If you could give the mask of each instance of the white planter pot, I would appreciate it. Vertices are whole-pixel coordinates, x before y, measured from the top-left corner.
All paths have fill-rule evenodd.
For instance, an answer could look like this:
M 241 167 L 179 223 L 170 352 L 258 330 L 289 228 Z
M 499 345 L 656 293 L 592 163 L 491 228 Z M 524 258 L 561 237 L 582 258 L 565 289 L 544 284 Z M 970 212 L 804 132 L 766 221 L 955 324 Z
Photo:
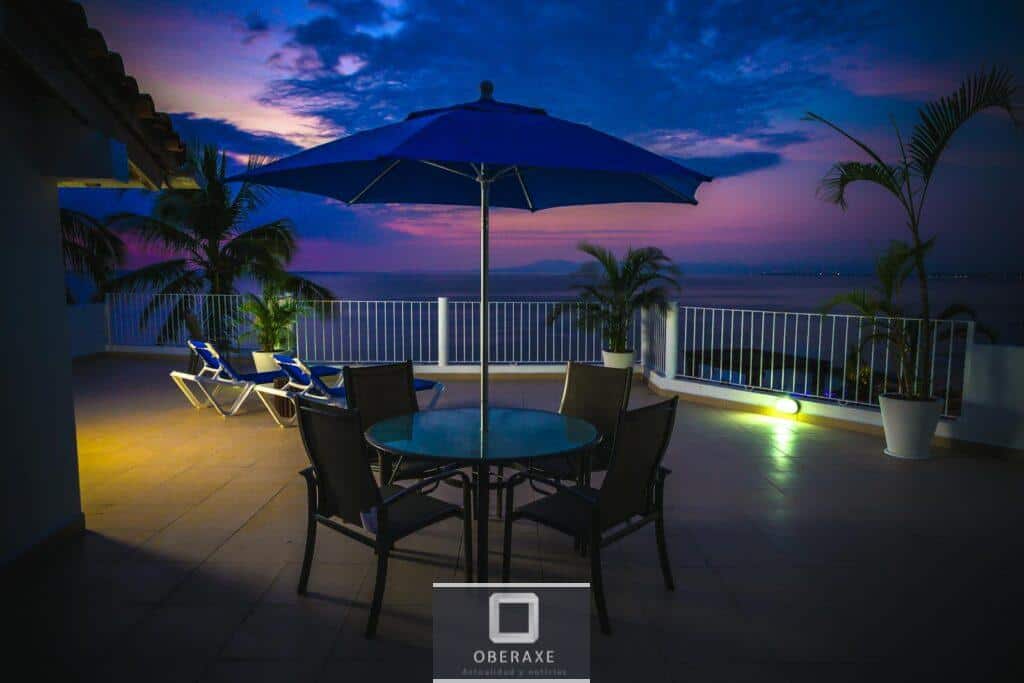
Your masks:
M 616 368 L 620 369 L 633 367 L 634 351 L 623 352 L 619 353 L 602 350 L 603 363 L 605 367 Z
M 926 459 L 931 457 L 931 444 L 941 413 L 941 403 L 939 399 L 925 400 L 909 400 L 889 395 L 881 395 L 879 399 L 886 442 L 885 453 L 892 457 L 908 459 Z
M 279 370 L 279 367 L 273 357 L 276 352 L 254 351 L 253 350 L 252 355 L 257 373 L 258 372 L 269 372 Z

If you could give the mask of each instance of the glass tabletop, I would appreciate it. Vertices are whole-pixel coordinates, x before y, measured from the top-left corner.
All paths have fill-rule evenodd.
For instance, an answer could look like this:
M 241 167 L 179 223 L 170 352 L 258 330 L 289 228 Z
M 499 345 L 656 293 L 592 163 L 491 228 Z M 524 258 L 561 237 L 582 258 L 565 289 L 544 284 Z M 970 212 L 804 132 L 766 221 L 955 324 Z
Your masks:
M 492 408 L 488 410 L 489 430 L 482 436 L 480 430 L 480 408 L 430 410 L 383 420 L 366 431 L 366 438 L 374 446 L 394 455 L 467 461 L 514 461 L 577 452 L 591 447 L 599 441 L 599 435 L 591 424 L 581 419 L 546 411 L 509 408 Z

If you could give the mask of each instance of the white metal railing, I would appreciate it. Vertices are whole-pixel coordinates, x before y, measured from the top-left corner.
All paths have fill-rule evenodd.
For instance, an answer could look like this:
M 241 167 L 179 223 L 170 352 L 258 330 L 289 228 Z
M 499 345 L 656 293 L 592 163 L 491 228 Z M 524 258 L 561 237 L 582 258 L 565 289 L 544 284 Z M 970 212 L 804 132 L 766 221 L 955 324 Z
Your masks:
M 569 361 L 601 362 L 602 336 L 600 329 L 583 329 L 579 324 L 579 311 L 568 301 L 489 301 L 490 341 L 489 361 L 493 364 L 534 365 L 564 364 Z M 453 301 L 449 303 L 449 363 L 454 364 L 474 364 L 480 361 L 480 307 L 476 301 Z M 632 348 L 639 348 L 641 316 L 637 315 L 627 339 Z M 564 313 L 555 317 L 554 313 L 559 306 L 565 307 Z
M 339 300 L 307 301 L 296 325 L 296 352 L 306 360 L 331 363 L 377 363 L 410 359 L 419 364 L 466 365 L 480 362 L 480 305 L 474 301 L 452 301 L 442 298 L 426 300 Z M 242 295 L 179 295 L 109 294 L 107 299 L 108 319 L 108 343 L 113 346 L 182 345 L 192 333 L 210 337 L 236 348 L 253 349 L 255 341 L 240 311 Z M 580 328 L 577 311 L 569 301 L 542 301 L 490 301 L 490 359 L 494 365 L 558 365 L 568 361 L 599 362 L 601 358 L 601 330 Z M 636 349 L 640 342 L 640 315 L 630 329 L 629 342 Z M 568 305 L 565 314 L 552 318 L 556 307 Z
M 254 348 L 255 342 L 240 313 L 241 295 L 111 293 L 106 295 L 108 344 L 118 346 L 137 346 L 182 345 L 191 335 L 190 328 L 195 328 L 197 334 L 214 338 L 228 339 L 244 348 Z
M 916 318 L 876 318 L 852 315 L 680 306 L 678 312 L 678 365 L 673 376 L 751 389 L 766 390 L 856 405 L 877 406 L 879 394 L 894 390 L 901 368 L 891 342 L 882 332 L 884 325 L 898 325 L 913 333 L 920 347 L 923 343 L 924 320 Z M 967 364 L 967 350 L 974 337 L 973 321 L 936 321 L 932 331 L 931 374 L 927 379 L 929 391 L 942 399 L 944 416 L 960 415 Z M 921 353 L 917 352 L 915 373 L 920 373 Z
M 877 406 L 879 393 L 893 389 L 900 369 L 889 341 L 872 338 L 882 321 L 863 316 L 672 305 L 664 310 L 652 310 L 636 317 L 628 335 L 632 348 L 642 351 L 642 366 L 662 376 L 814 398 L 844 404 Z M 467 365 L 479 363 L 479 303 L 443 299 L 360 301 L 348 300 L 308 301 L 296 325 L 296 352 L 307 361 L 335 363 L 375 363 L 412 359 L 416 364 Z M 179 295 L 109 294 L 106 299 L 108 344 L 113 347 L 182 346 L 193 331 L 239 349 L 253 348 L 255 340 L 239 312 L 242 295 Z M 601 362 L 601 331 L 579 327 L 577 311 L 570 305 L 562 316 L 552 317 L 555 308 L 570 301 L 490 301 L 490 358 L 492 365 L 560 365 L 568 361 Z M 950 417 L 960 415 L 974 324 L 968 321 L 939 321 L 934 328 L 929 389 L 943 400 L 943 414 Z M 903 317 L 890 322 L 923 331 L 923 320 Z
M 306 302 L 306 312 L 300 316 L 296 326 L 296 352 L 302 358 L 317 362 L 338 363 L 374 363 L 410 360 L 419 364 L 433 364 L 438 362 L 438 300 L 390 300 L 382 301 L 325 300 Z

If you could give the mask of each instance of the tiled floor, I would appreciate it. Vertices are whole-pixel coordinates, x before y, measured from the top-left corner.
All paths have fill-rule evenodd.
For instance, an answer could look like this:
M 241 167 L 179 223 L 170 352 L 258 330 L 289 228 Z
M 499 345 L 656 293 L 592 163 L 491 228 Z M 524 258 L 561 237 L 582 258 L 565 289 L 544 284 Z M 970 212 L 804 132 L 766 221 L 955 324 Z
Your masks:
M 887 459 L 875 437 L 683 403 L 666 463 L 673 471 L 668 484 L 668 543 L 678 590 L 668 594 L 660 581 L 652 529 L 645 529 L 606 551 L 606 582 L 614 636 L 592 635 L 594 681 L 912 680 L 970 666 L 965 680 L 983 680 L 1007 671 L 1021 655 L 1022 551 L 1024 544 L 1024 465 L 991 459 L 948 457 L 914 464 Z M 335 534 L 321 533 L 308 597 L 294 593 L 303 540 L 305 492 L 297 471 L 306 464 L 296 430 L 278 429 L 255 401 L 250 413 L 228 420 L 190 409 L 166 376 L 167 362 L 104 359 L 81 363 L 74 372 L 83 504 L 89 532 L 12 591 L 6 610 L 38 668 L 61 668 L 71 680 L 196 681 L 429 681 L 431 666 L 431 580 L 459 577 L 460 524 L 455 519 L 408 540 L 405 557 L 392 563 L 378 640 L 361 638 L 373 579 L 371 551 Z M 522 578 L 587 579 L 588 569 L 564 537 L 521 523 L 515 529 L 515 574 Z M 546 381 L 494 381 L 494 403 L 555 409 L 561 387 Z M 473 403 L 475 383 L 452 383 L 442 406 Z M 633 405 L 657 400 L 638 384 Z

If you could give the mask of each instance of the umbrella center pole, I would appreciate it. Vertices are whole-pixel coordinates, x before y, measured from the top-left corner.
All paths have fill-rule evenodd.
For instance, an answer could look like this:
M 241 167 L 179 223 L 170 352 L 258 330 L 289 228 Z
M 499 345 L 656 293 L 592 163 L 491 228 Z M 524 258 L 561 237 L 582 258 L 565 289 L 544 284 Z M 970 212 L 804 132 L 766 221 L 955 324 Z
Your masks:
M 480 245 L 480 388 L 481 432 L 486 432 L 488 428 L 489 387 L 488 382 L 489 348 L 489 315 L 488 292 L 489 266 L 489 196 L 491 179 L 486 176 L 485 166 L 481 164 L 477 178 L 480 188 L 480 222 L 481 226 Z

